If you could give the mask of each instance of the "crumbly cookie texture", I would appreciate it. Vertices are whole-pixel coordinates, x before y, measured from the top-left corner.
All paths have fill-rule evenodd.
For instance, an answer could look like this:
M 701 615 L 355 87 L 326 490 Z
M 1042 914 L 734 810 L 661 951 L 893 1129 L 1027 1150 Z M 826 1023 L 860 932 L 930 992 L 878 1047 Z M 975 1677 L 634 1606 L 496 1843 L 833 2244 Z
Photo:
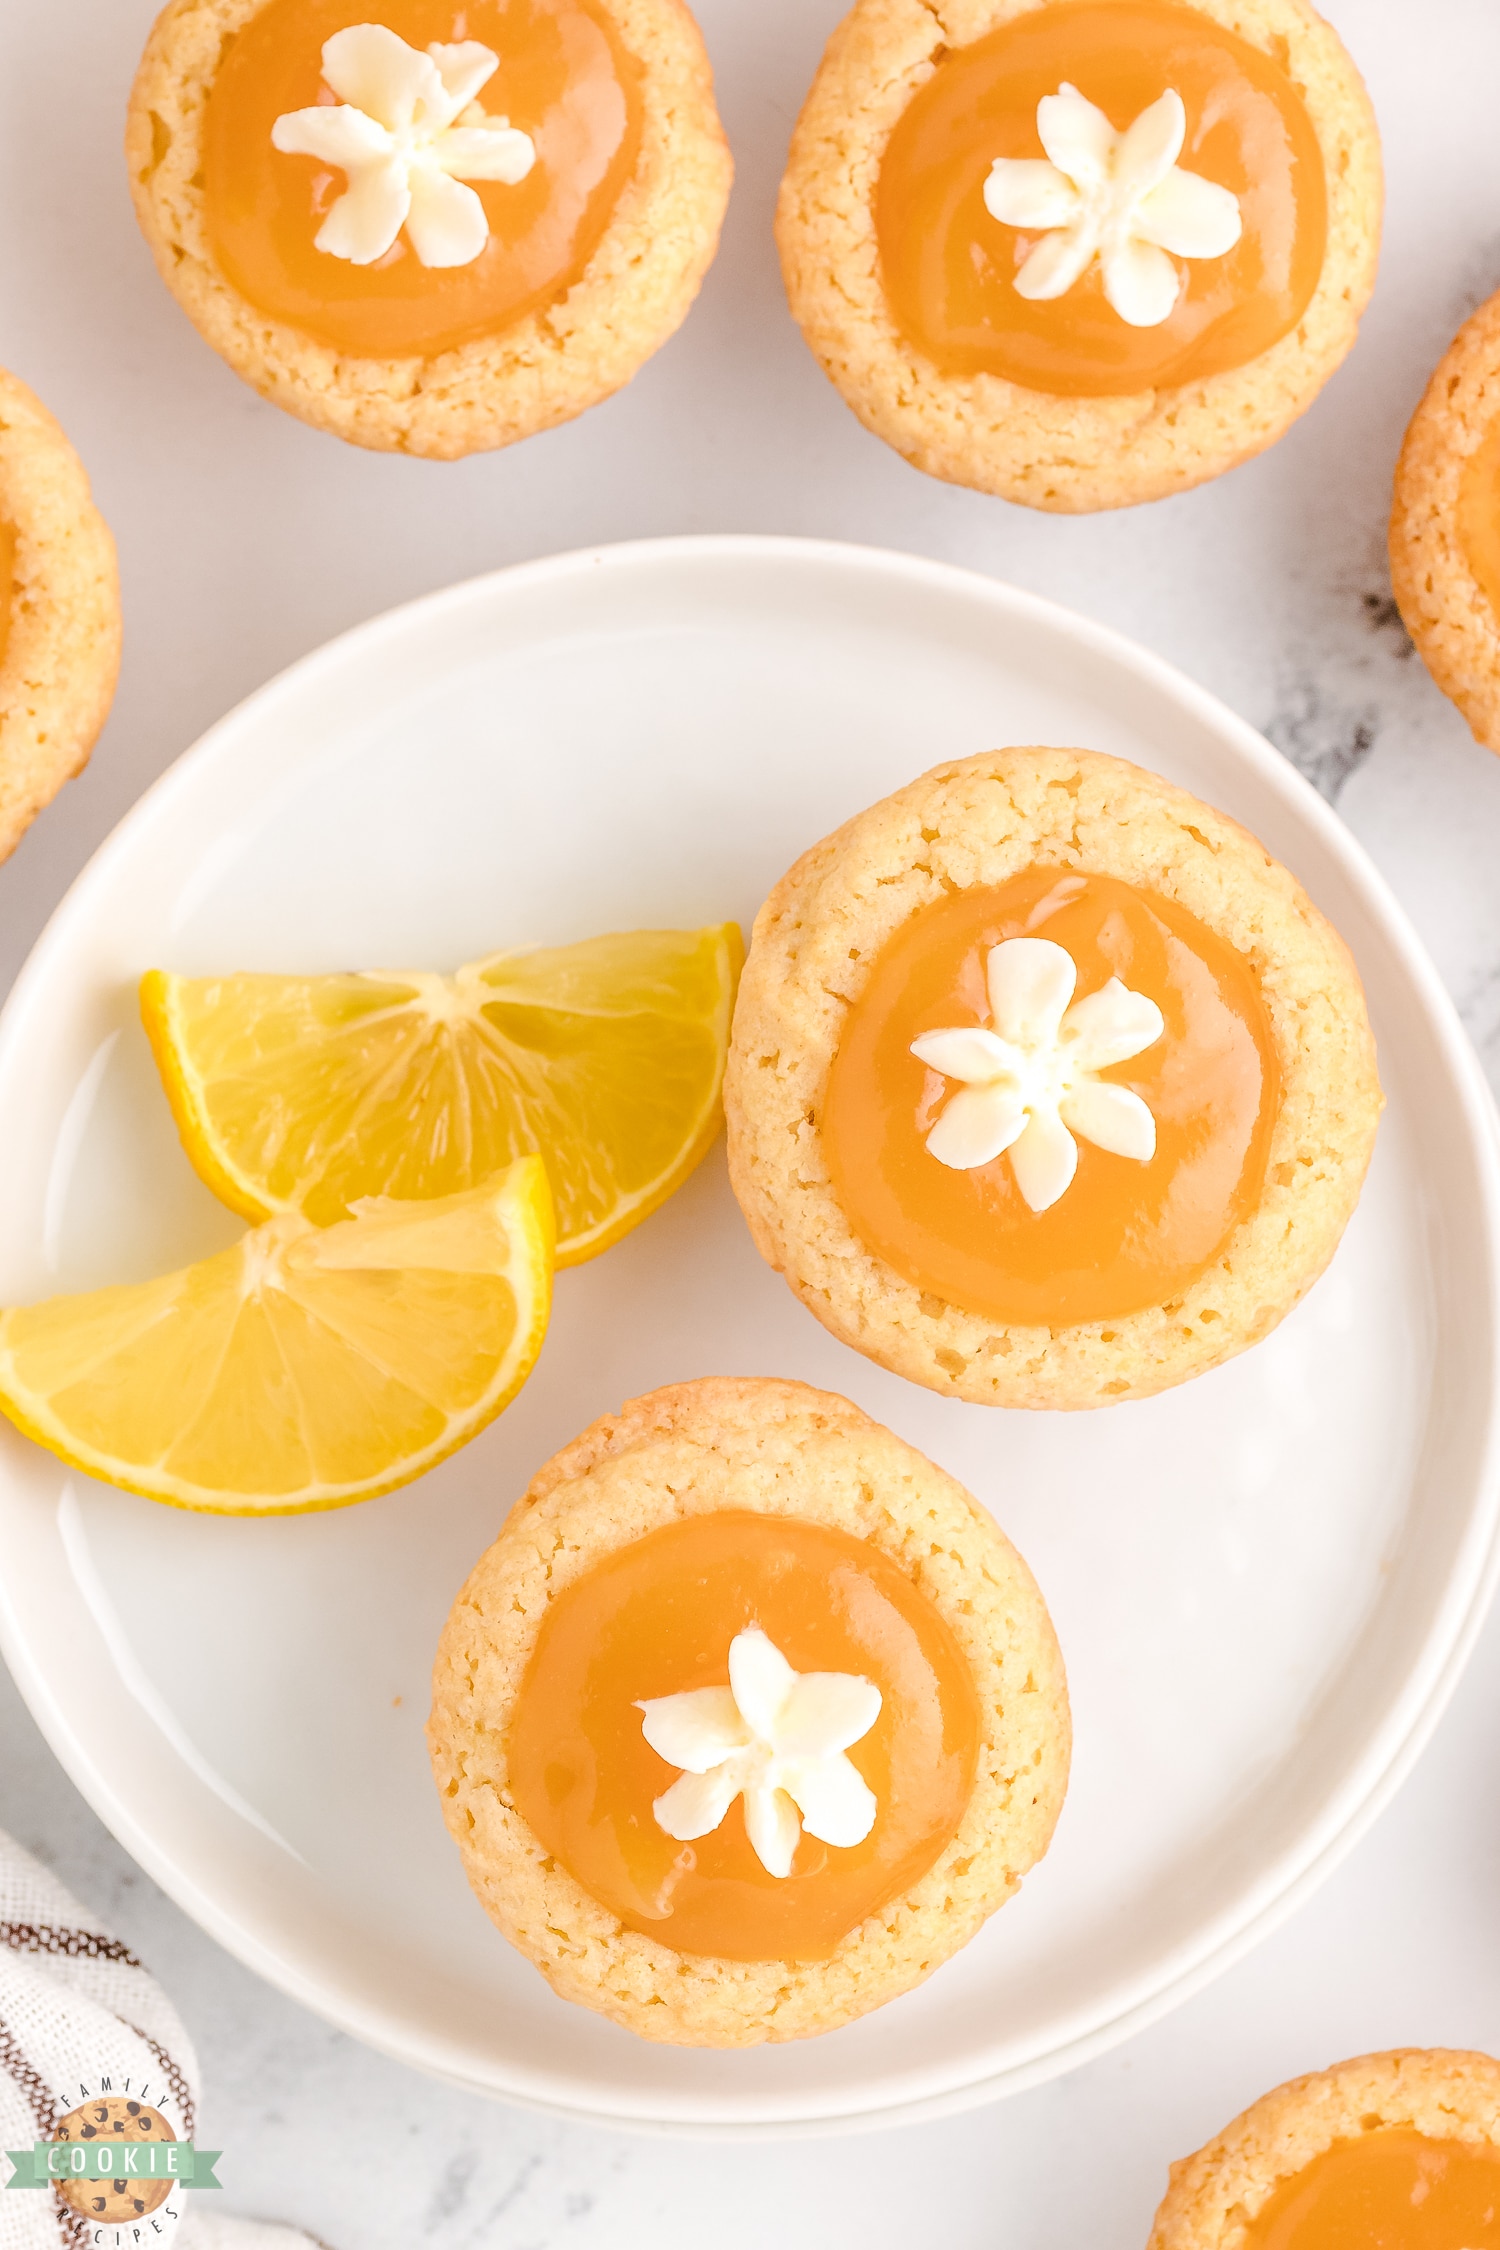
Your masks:
M 836 2028 L 910 1989 L 968 1941 L 1047 1849 L 1063 1800 L 1071 1748 L 1064 1664 L 1042 1598 L 1027 1568 L 987 1514 L 955 1480 L 843 1399 L 792 1381 L 716 1378 L 661 1389 L 601 1419 L 541 1470 L 459 1595 L 439 1643 L 428 1739 L 445 1815 L 476 1894 L 501 1931 L 540 1968 L 556 1991 L 655 2041 L 728 2048 L 799 2038 Z M 955 1838 L 923 1878 L 854 1929 L 827 1961 L 785 1963 L 687 1955 L 624 1927 L 544 1851 L 510 1800 L 505 1738 L 548 1603 L 606 1555 L 677 1519 L 727 1508 L 783 1516 L 846 1530 L 890 1555 L 946 1619 L 973 1670 L 983 1719 L 974 1793 Z
M 1469 459 L 1500 420 L 1500 296 L 1497 292 L 1465 323 L 1436 369 L 1408 429 L 1396 471 L 1389 541 L 1393 590 L 1403 621 L 1437 686 L 1457 705 L 1480 744 L 1500 752 L 1500 619 L 1473 571 L 1458 532 L 1460 490 Z
M 127 164 L 137 215 L 162 277 L 207 342 L 262 396 L 308 423 L 365 447 L 447 460 L 506 445 L 570 419 L 618 390 L 673 334 L 686 316 L 715 253 L 733 168 L 714 102 L 711 71 L 698 27 L 682 0 L 607 0 L 610 19 L 641 70 L 643 130 L 639 160 L 602 240 L 578 283 L 560 300 L 496 334 L 431 357 L 365 358 L 342 353 L 256 308 L 228 282 L 212 260 L 200 174 L 204 111 L 224 47 L 265 0 L 170 0 L 153 28 L 131 93 L 126 132 Z
M 0 860 L 12 852 L 36 815 L 86 763 L 113 700 L 120 659 L 121 625 L 117 564 L 113 538 L 93 502 L 84 466 L 58 424 L 23 382 L 0 370 L 0 519 L 15 539 L 8 636 L 0 667 Z
M 1334 2144 L 1383 2127 L 1406 2128 L 1439 2139 L 1500 2144 L 1500 2063 L 1477 2052 L 1409 2049 L 1363 2056 L 1293 2081 L 1264 2096 L 1194 2156 L 1172 2165 L 1168 2192 L 1157 2213 L 1147 2250 L 1241 2250 L 1253 2221 L 1278 2188 Z
M 1297 327 L 1247 365 L 1186 385 L 1126 396 L 1070 397 L 1031 390 L 995 374 L 946 375 L 901 334 L 889 311 L 880 275 L 874 208 L 880 166 L 891 132 L 942 56 L 1056 0 L 859 0 L 831 39 L 794 134 L 778 203 L 777 234 L 790 307 L 824 370 L 865 425 L 925 473 L 1044 510 L 1081 513 L 1156 499 L 1201 483 L 1268 447 L 1305 411 L 1350 350 L 1375 277 L 1383 194 L 1379 136 L 1364 84 L 1334 31 L 1302 0 L 1189 0 L 1200 13 L 1277 58 L 1304 99 L 1325 157 L 1329 203 L 1328 241 L 1320 284 Z
M 777 886 L 757 917 L 737 1003 L 725 1089 L 730 1177 L 760 1252 L 834 1335 L 896 1373 L 955 1397 L 1000 1406 L 1084 1408 L 1152 1394 L 1205 1371 L 1267 1335 L 1324 1269 L 1359 1198 L 1382 1102 L 1362 988 L 1346 947 L 1292 878 L 1244 829 L 1169 783 L 1123 761 L 1082 750 L 1013 747 L 939 768 L 858 817 L 808 852 Z M 1178 902 L 1251 962 L 1267 1006 L 1284 1082 L 1262 1201 L 1209 1269 L 1180 1298 L 1135 1314 L 1073 1327 L 1001 1326 L 919 1290 L 864 1247 L 834 1197 L 818 1133 L 828 1077 L 848 1010 L 859 1000 L 882 946 L 913 913 L 952 890 L 998 885 L 1038 864 L 1109 875 Z

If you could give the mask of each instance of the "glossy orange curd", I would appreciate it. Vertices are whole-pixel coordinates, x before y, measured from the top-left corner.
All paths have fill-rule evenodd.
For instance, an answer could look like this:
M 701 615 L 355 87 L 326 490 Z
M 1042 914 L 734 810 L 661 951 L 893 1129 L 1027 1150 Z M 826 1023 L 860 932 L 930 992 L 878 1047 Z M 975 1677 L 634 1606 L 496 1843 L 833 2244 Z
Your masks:
M 997 889 L 962 890 L 919 911 L 885 945 L 848 1020 L 830 1074 L 820 1134 L 835 1196 L 856 1234 L 876 1255 L 925 1292 L 999 1323 L 1063 1326 L 1122 1316 L 1169 1299 L 1193 1282 L 1259 1202 L 1282 1083 L 1271 1026 L 1254 974 L 1246 961 L 1183 908 L 1112 878 L 1037 867 Z M 1074 1182 L 1050 1208 L 1036 1213 L 1021 1199 L 1007 1154 L 973 1171 L 950 1170 L 928 1152 L 924 1141 L 956 1086 L 910 1053 L 912 1041 L 929 1030 L 990 1022 L 984 969 L 990 947 L 1019 936 L 1048 938 L 1067 949 L 1077 968 L 1076 1000 L 1115 977 L 1156 1002 L 1165 1018 L 1164 1034 L 1132 1060 L 1099 1073 L 1141 1096 L 1156 1118 L 1157 1153 L 1146 1163 L 1107 1152 L 1080 1138 Z
M 1459 490 L 1457 525 L 1460 544 L 1474 576 L 1500 621 L 1500 417 L 1498 417 L 1463 467 Z
M 503 330 L 562 296 L 578 280 L 598 246 L 638 157 L 642 116 L 637 66 L 624 50 L 603 9 L 591 0 L 270 0 L 226 48 L 205 109 L 202 185 L 213 254 L 226 279 L 259 309 L 346 353 L 383 358 L 434 354 Z M 434 42 L 481 41 L 500 56 L 499 66 L 479 95 L 480 107 L 533 137 L 536 163 L 520 183 L 469 181 L 485 207 L 490 237 L 478 259 L 459 267 L 426 268 L 403 233 L 380 261 L 363 267 L 314 247 L 325 213 L 347 186 L 345 175 L 314 158 L 278 152 L 270 138 L 277 117 L 334 98 L 321 81 L 321 49 L 332 34 L 361 22 L 379 22 L 419 50 Z
M 1282 63 L 1192 8 L 1161 0 L 1062 0 L 945 55 L 896 124 L 880 168 L 875 213 L 882 276 L 893 316 L 911 343 L 950 375 L 989 373 L 1053 394 L 1110 395 L 1189 383 L 1242 366 L 1290 332 L 1306 310 L 1322 272 L 1327 236 L 1327 193 L 1322 155 L 1310 115 Z M 1155 327 L 1131 328 L 1105 299 L 1098 260 L 1060 298 L 1028 302 L 1013 286 L 1017 270 L 1038 238 L 993 219 L 982 197 L 995 158 L 1042 158 L 1037 103 L 1073 84 L 1121 132 L 1170 87 L 1186 105 L 1187 133 L 1177 164 L 1228 189 L 1239 199 L 1243 233 L 1235 247 L 1221 257 L 1176 261 L 1185 284 L 1170 317 Z
M 1246 2250 L 1500 2250 L 1500 2151 L 1486 2144 L 1434 2139 L 1408 2129 L 1386 2127 L 1334 2144 L 1299 2173 L 1283 2183 L 1245 2232 Z
M 889 1557 L 843 1531 L 749 1511 L 727 1510 L 688 1518 L 651 1533 L 592 1567 L 551 1605 L 520 1691 L 509 1747 L 513 1800 L 544 1848 L 626 1925 L 684 1952 L 745 1960 L 826 1958 L 860 1920 L 919 1879 L 953 1836 L 972 1793 L 981 1719 L 972 1672 L 946 1621 Z M 798 1672 L 835 1671 L 864 1676 L 879 1686 L 883 1701 L 876 1725 L 846 1752 L 878 1799 L 876 1822 L 863 1844 L 838 1849 L 803 1833 L 788 1877 L 769 1875 L 747 1841 L 742 1798 L 734 1803 L 716 1830 L 688 1845 L 673 1840 L 656 1824 L 651 1807 L 678 1775 L 644 1740 L 639 1702 L 729 1681 L 727 1654 L 734 1635 L 757 1624 Z

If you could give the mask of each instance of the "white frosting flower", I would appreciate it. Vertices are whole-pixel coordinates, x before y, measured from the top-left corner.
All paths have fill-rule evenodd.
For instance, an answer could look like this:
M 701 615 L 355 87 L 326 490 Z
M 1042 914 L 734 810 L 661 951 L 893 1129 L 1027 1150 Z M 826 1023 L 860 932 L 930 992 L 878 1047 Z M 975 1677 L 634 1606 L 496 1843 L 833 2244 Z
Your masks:
M 1181 281 L 1172 256 L 1193 259 L 1219 258 L 1233 247 L 1242 233 L 1238 199 L 1227 188 L 1176 166 L 1187 126 L 1181 97 L 1169 88 L 1118 135 L 1103 112 L 1065 82 L 1057 94 L 1039 100 L 1037 129 L 1049 160 L 997 158 L 983 190 L 991 217 L 1040 236 L 1014 278 L 1018 294 L 1033 300 L 1057 299 L 1074 285 L 1098 256 L 1107 301 L 1131 327 L 1152 327 L 1168 319 L 1177 301 Z
M 1071 1005 L 1077 967 L 1066 949 L 1050 940 L 1022 937 L 996 944 L 986 956 L 986 982 L 994 1028 L 966 1027 L 930 1031 L 913 1042 L 910 1051 L 930 1068 L 961 1083 L 926 1138 L 926 1148 L 941 1163 L 956 1170 L 978 1169 L 1008 1150 L 1017 1186 L 1032 1212 L 1046 1211 L 1068 1190 L 1077 1168 L 1076 1135 L 1107 1151 L 1145 1163 L 1156 1153 L 1156 1122 L 1145 1101 L 1125 1087 L 1099 1079 L 1094 1073 L 1136 1056 L 1162 1036 L 1165 1021 L 1156 1003 L 1112 977 L 1102 988 Z
M 481 43 L 433 44 L 422 54 L 384 26 L 365 23 L 332 35 L 322 48 L 322 78 L 341 101 L 284 114 L 274 122 L 271 141 L 280 152 L 313 156 L 347 174 L 348 188 L 331 207 L 316 238 L 316 248 L 362 266 L 384 257 L 404 227 L 421 264 L 433 268 L 465 265 L 479 256 L 489 237 L 488 219 L 479 196 L 460 181 L 476 179 L 516 185 L 531 171 L 537 154 L 531 137 L 479 108 L 475 98 L 498 66 L 498 55 Z
M 744 1794 L 746 1833 L 763 1866 L 775 1877 L 788 1877 L 803 1827 L 824 1843 L 848 1848 L 864 1840 L 876 1820 L 877 1799 L 844 1752 L 869 1731 L 881 1710 L 881 1691 L 865 1678 L 839 1673 L 796 1673 L 763 1631 L 753 1626 L 735 1636 L 729 1649 L 730 1686 L 692 1690 L 640 1703 L 645 1740 L 662 1758 L 683 1771 L 652 1807 L 658 1825 L 674 1840 L 691 1841 L 715 1831 L 738 1796 Z

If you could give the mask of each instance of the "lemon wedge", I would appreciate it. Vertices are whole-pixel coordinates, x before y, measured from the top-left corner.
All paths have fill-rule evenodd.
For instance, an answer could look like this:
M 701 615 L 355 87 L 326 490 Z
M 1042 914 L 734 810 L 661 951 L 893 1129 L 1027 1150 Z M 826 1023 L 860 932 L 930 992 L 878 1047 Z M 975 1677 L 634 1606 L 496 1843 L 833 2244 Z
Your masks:
M 524 1153 L 544 1154 L 557 1213 L 557 1263 L 581 1263 L 617 1241 L 669 1196 L 701 1159 L 716 1136 L 731 1014 L 743 946 L 738 926 L 725 924 L 694 931 L 641 931 L 600 937 L 570 946 L 496 954 L 447 976 L 428 972 L 290 976 L 239 974 L 195 980 L 153 970 L 141 980 L 141 1010 L 184 1145 L 197 1171 L 220 1198 L 252 1220 L 292 1211 L 327 1225 L 368 1194 L 423 1200 L 473 1187 Z
M 216 1257 L 161 1278 L 0 1312 L 0 1407 L 26 1434 L 89 1475 L 183 1508 L 258 1515 L 328 1508 L 364 1499 L 414 1478 L 478 1433 L 517 1393 L 539 1354 L 550 1308 L 552 1216 L 545 1166 L 534 1156 L 522 1158 L 484 1188 L 424 1203 L 365 1201 L 352 1218 L 322 1231 L 297 1213 L 277 1216 Z

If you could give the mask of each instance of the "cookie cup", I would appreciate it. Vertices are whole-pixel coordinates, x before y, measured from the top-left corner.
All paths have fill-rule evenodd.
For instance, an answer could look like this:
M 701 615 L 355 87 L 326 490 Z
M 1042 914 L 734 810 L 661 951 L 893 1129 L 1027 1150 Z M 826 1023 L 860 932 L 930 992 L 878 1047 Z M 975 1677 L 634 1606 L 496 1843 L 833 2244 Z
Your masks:
M 724 2049 L 806 2037 L 842 2025 L 909 1990 L 967 1942 L 1047 1849 L 1066 1790 L 1071 1731 L 1062 1659 L 1043 1600 L 1026 1566 L 989 1516 L 957 1482 L 845 1400 L 792 1381 L 717 1378 L 663 1388 L 600 1420 L 541 1469 L 455 1602 L 437 1652 L 428 1739 L 445 1817 L 478 1898 L 503 1934 L 541 1970 L 556 1991 L 651 2040 Z M 864 1920 L 822 1961 L 747 1961 L 688 1954 L 625 1927 L 547 1854 L 510 1799 L 506 1741 L 524 1676 L 550 1603 L 599 1561 L 681 1518 L 727 1509 L 781 1516 L 844 1530 L 887 1554 L 942 1615 L 972 1669 L 982 1717 L 975 1787 L 955 1836 L 920 1880 Z
M 1147 2250 L 1241 2250 L 1250 2227 L 1277 2189 L 1337 2143 L 1383 2128 L 1407 2128 L 1437 2140 L 1500 2145 L 1500 2063 L 1477 2052 L 1409 2049 L 1363 2056 L 1290 2082 L 1261 2098 L 1195 2155 L 1171 2166 L 1169 2190 L 1156 2215 Z
M 206 341 L 255 391 L 301 420 L 364 447 L 446 460 L 504 446 L 572 418 L 617 391 L 668 340 L 684 319 L 715 253 L 733 170 L 715 106 L 710 66 L 697 25 L 682 0 L 607 0 L 607 12 L 627 52 L 639 65 L 643 120 L 639 158 L 592 259 L 567 294 L 495 334 L 431 356 L 363 357 L 340 351 L 260 309 L 234 287 L 215 263 L 200 180 L 205 109 L 223 51 L 266 0 L 170 0 L 152 30 L 131 92 L 126 129 L 127 165 L 137 217 L 164 281 Z
M 83 464 L 58 424 L 23 382 L 0 370 L 0 519 L 13 545 L 12 577 L 0 674 L 0 860 L 12 852 L 32 820 L 86 763 L 113 700 L 120 659 L 121 623 L 116 552 L 110 531 L 94 505 Z
M 915 467 L 933 476 L 1051 512 L 1087 512 L 1154 500 L 1204 482 L 1268 447 L 1305 411 L 1350 350 L 1375 277 L 1383 193 L 1378 131 L 1364 85 L 1337 35 L 1303 0 L 1188 0 L 1197 12 L 1276 58 L 1299 88 L 1323 153 L 1328 191 L 1328 237 L 1319 285 L 1298 324 L 1266 351 L 1237 368 L 1184 385 L 1116 396 L 1065 396 L 1028 388 L 996 374 L 948 375 L 903 335 L 889 310 L 881 275 L 874 209 L 881 162 L 895 125 L 945 55 L 1057 0 L 858 0 L 829 43 L 795 130 L 778 203 L 776 229 L 789 304 L 815 357 L 861 421 Z
M 1435 371 L 1407 431 L 1396 472 L 1388 543 L 1393 591 L 1404 623 L 1435 684 L 1454 702 L 1481 745 L 1500 752 L 1500 617 L 1474 572 L 1459 531 L 1462 484 L 1471 457 L 1500 424 L 1500 297 L 1499 293 L 1482 305 L 1461 329 Z
M 1355 1206 L 1371 1152 L 1382 1099 L 1361 985 L 1346 947 L 1291 876 L 1244 829 L 1154 774 L 1088 750 L 1013 747 L 939 768 L 846 824 L 796 862 L 758 914 L 737 1002 L 725 1088 L 730 1178 L 759 1250 L 827 1329 L 870 1359 L 935 1391 L 993 1406 L 1078 1409 L 1150 1395 L 1208 1370 L 1267 1335 L 1324 1269 Z M 820 1119 L 841 1031 L 885 944 L 915 912 L 954 891 L 999 885 L 1037 865 L 1107 875 L 1179 903 L 1252 965 L 1267 1009 L 1283 1082 L 1261 1201 L 1189 1290 L 1147 1310 L 1071 1327 L 1002 1325 L 922 1291 L 864 1245 L 836 1200 L 820 1140 Z

